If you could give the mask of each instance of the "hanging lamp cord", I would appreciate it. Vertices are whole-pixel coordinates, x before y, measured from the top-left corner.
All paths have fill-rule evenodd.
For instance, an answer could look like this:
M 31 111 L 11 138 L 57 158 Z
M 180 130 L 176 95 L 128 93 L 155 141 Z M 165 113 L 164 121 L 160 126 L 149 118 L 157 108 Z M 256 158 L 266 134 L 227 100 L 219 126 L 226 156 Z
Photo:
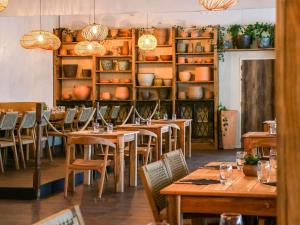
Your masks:
M 94 23 L 95 25 L 95 13 L 96 9 L 95 11 L 96 5 L 96 0 L 94 0 L 94 18 L 93 16 Z
M 40 33 L 41 31 L 42 24 L 41 26 L 42 20 L 41 15 L 41 11 L 42 5 L 41 7 L 42 3 L 41 0 L 40 1 L 40 19 L 39 17 L 40 21 L 38 22 L 40 22 L 39 26 L 40 24 Z

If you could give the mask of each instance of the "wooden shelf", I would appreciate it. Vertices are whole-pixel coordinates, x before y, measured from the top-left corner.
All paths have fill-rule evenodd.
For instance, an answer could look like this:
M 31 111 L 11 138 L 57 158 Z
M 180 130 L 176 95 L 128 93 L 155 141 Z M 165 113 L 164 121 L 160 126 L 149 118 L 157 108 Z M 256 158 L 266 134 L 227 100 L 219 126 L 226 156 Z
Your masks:
M 213 37 L 194 37 L 196 38 L 190 37 L 184 37 L 186 38 L 182 37 L 177 37 L 174 39 L 179 40 L 206 40 L 213 39 Z
M 134 84 L 130 83 L 102 83 L 99 82 L 95 84 L 98 85 L 126 85 L 130 86 Z
M 214 99 L 176 99 L 176 101 L 201 101 L 199 102 L 204 101 L 214 101 Z
M 273 51 L 276 49 L 274 48 L 251 48 L 247 49 L 224 49 L 225 52 L 231 52 L 246 51 Z
M 186 66 L 193 65 L 214 65 L 214 63 L 177 63 L 175 64 L 180 66 L 181 65 L 188 65 Z
M 136 63 L 141 64 L 170 64 L 174 62 L 172 61 L 136 61 Z
M 168 44 L 164 45 L 157 45 L 156 48 L 161 48 L 168 47 L 172 47 L 172 45 Z M 134 46 L 137 48 L 138 48 L 138 45 Z
M 86 56 L 72 55 L 57 55 L 57 57 L 63 57 L 76 58 L 91 58 L 94 56 Z
M 79 100 L 75 99 L 67 100 L 58 99 L 58 101 L 65 102 L 83 102 L 88 101 L 89 102 L 94 101 L 90 99 L 84 100 Z
M 133 71 L 129 70 L 131 71 L 126 70 L 128 71 L 121 71 L 107 70 L 96 70 L 97 73 L 130 73 Z
M 168 88 L 172 88 L 172 86 L 136 86 L 136 88 L 145 89 L 157 89 Z
M 60 77 L 61 78 L 57 78 L 57 80 L 92 80 L 92 78 L 74 78 Z
M 106 55 L 102 56 L 96 56 L 96 58 L 132 58 L 132 55 L 121 55 L 117 56 L 113 55 Z
M 132 37 L 107 37 L 109 38 L 105 38 L 105 40 L 132 40 Z
M 154 102 L 158 101 L 165 102 L 170 102 L 173 100 L 169 99 L 155 99 L 143 100 L 139 99 L 141 100 L 137 100 L 135 101 L 142 102 Z
M 176 55 L 212 55 L 215 53 L 213 52 L 204 52 L 200 53 L 176 53 Z
M 176 81 L 177 84 L 212 84 L 215 82 L 213 81 Z
M 114 99 L 108 100 L 96 99 L 96 101 L 107 102 L 131 102 L 134 100 L 122 100 Z

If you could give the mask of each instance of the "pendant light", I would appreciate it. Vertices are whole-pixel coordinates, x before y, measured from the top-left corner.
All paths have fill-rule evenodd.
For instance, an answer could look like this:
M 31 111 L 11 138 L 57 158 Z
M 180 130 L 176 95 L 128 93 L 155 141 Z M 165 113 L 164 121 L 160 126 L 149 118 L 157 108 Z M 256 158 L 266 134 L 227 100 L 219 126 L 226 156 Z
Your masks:
M 0 0 L 0 12 L 4 11 L 7 7 L 8 3 L 8 0 Z
M 108 33 L 108 28 L 105 26 L 100 24 L 96 24 L 95 21 L 95 8 L 96 8 L 95 4 L 95 0 L 94 1 L 94 11 L 93 24 L 91 24 L 82 29 L 82 35 L 86 40 L 93 41 L 101 41 L 105 39 L 107 37 Z
M 199 2 L 205 9 L 214 11 L 225 10 L 231 7 L 237 3 L 239 1 L 237 0 L 199 0 Z
M 74 48 L 76 54 L 82 56 L 100 55 L 102 55 L 104 54 L 106 50 L 104 46 L 101 44 L 95 41 L 82 41 L 78 43 L 77 43 Z
M 156 48 L 157 44 L 157 40 L 155 36 L 150 33 L 149 34 L 148 23 L 148 12 L 147 15 L 147 26 L 145 34 L 139 37 L 138 41 L 138 45 L 139 49 L 144 50 L 154 50 Z
M 43 31 L 41 28 L 41 0 L 40 1 L 40 19 L 39 24 L 40 22 L 40 28 L 39 30 L 35 30 L 28 33 L 23 36 L 20 41 L 21 46 L 26 49 L 31 49 L 38 48 L 46 50 L 56 50 L 60 47 L 61 43 L 60 39 L 55 35 L 52 33 L 47 31 Z

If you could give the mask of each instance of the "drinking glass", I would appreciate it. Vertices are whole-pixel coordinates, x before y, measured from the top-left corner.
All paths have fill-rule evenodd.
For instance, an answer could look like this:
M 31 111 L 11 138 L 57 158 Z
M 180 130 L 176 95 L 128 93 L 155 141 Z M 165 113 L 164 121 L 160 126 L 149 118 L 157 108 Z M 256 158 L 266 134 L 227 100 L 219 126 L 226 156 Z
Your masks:
M 113 124 L 112 123 L 108 123 L 107 126 L 107 131 L 108 133 L 112 133 L 113 131 Z
M 146 122 L 147 126 L 151 125 L 151 119 L 147 119 Z
M 272 148 L 271 147 L 270 151 L 269 155 L 270 153 L 269 159 L 270 157 L 270 164 L 271 168 L 277 169 L 277 153 L 276 149 Z
M 140 125 L 141 123 L 141 121 L 139 117 L 136 117 L 135 119 L 135 123 L 136 125 Z
M 235 213 L 225 213 L 221 214 L 220 219 L 220 223 L 218 224 L 223 225 L 243 225 L 242 216 L 241 214 Z
M 176 114 L 172 114 L 172 120 L 176 120 Z
M 272 123 L 270 123 L 269 128 L 269 134 L 274 135 L 277 133 L 276 126 L 276 122 Z
M 266 160 L 261 160 L 258 162 L 257 169 L 257 175 L 258 181 L 262 183 L 266 183 L 270 181 L 270 162 Z
M 243 168 L 243 166 L 245 162 L 244 156 L 245 158 L 245 152 L 243 151 L 239 151 L 237 152 L 236 153 L 236 158 L 237 168 L 238 170 L 242 170 Z
M 99 132 L 100 125 L 98 124 L 100 123 L 94 122 L 93 125 L 93 132 Z
M 163 117 L 164 120 L 168 120 L 168 114 L 166 112 Z
M 233 173 L 232 165 L 229 163 L 222 163 L 221 162 L 219 171 L 220 173 L 220 183 L 226 185 L 231 185 L 232 183 L 232 171 Z

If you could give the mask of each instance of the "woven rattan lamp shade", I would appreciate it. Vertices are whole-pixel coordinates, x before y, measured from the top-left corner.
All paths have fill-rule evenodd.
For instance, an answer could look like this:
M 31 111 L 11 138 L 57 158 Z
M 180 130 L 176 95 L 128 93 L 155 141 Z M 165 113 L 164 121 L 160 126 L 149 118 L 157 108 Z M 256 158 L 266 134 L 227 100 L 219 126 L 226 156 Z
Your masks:
M 95 41 L 89 42 L 91 41 L 84 41 L 77 43 L 74 48 L 76 54 L 82 56 L 99 55 L 103 55 L 105 52 L 106 51 L 104 46 L 99 43 Z
M 239 1 L 237 0 L 199 0 L 199 2 L 202 6 L 208 10 L 215 10 L 213 11 L 221 10 L 225 10 L 234 5 Z
M 0 0 L 0 12 L 5 10 L 8 4 L 8 0 Z
M 82 32 L 82 36 L 87 40 L 92 41 L 101 41 L 105 39 L 107 37 L 108 33 L 108 28 L 106 26 L 99 24 L 93 23 L 95 24 L 91 24 L 83 28 Z
M 157 44 L 157 39 L 151 34 L 143 34 L 143 35 L 139 37 L 138 41 L 138 45 L 141 50 L 154 50 L 156 48 Z
M 29 49 L 38 48 L 48 50 L 56 50 L 60 47 L 61 43 L 60 39 L 52 33 L 47 31 L 43 31 L 37 30 L 36 31 L 32 31 L 26 34 L 21 38 L 20 43 L 23 48 Z

